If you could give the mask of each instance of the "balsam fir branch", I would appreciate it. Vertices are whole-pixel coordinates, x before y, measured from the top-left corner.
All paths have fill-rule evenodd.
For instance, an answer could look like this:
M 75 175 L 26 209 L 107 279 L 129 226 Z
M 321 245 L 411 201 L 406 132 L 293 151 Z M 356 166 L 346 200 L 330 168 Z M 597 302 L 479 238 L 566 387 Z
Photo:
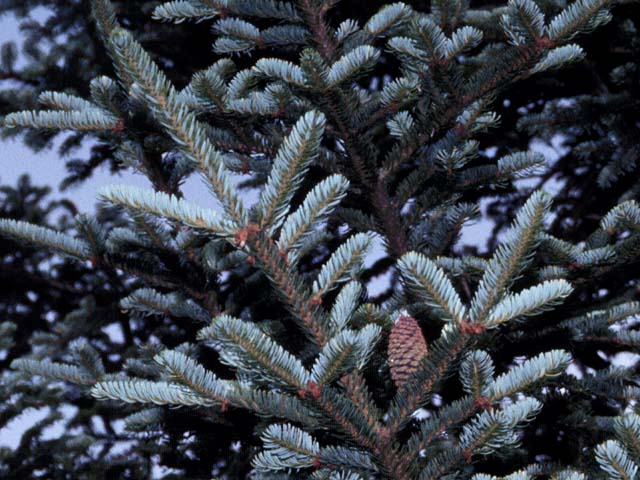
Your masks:
M 638 416 L 634 413 L 629 413 L 617 418 L 614 423 L 614 428 L 616 439 L 607 441 L 599 445 L 596 449 L 596 458 L 601 468 L 605 473 L 607 479 L 627 479 L 636 478 L 638 471 L 638 462 L 640 458 L 638 448 L 638 439 L 640 436 L 640 424 Z
M 103 189 L 100 194 L 102 198 L 116 204 L 122 205 L 143 213 L 150 213 L 165 218 L 181 221 L 192 227 L 210 231 L 214 234 L 224 237 L 232 237 L 238 226 L 233 222 L 220 217 L 214 210 L 201 208 L 185 201 L 160 192 L 125 186 L 111 186 Z
M 312 111 L 300 119 L 293 128 L 290 135 L 286 138 L 274 161 L 273 169 L 259 200 L 258 209 L 261 220 L 261 226 L 268 226 L 272 229 L 277 229 L 281 224 L 288 210 L 291 199 L 295 193 L 299 184 L 317 155 L 325 121 L 323 116 L 317 112 Z
M 31 243 L 53 249 L 69 256 L 81 259 L 87 259 L 90 255 L 90 248 L 88 244 L 82 240 L 70 236 L 53 230 L 24 222 L 7 219 L 0 219 L 0 230 L 6 235 L 17 239 L 30 241 Z
M 91 11 L 118 80 L 100 75 L 88 86 L 89 98 L 65 92 L 45 91 L 38 100 L 49 110 L 12 113 L 3 119 L 6 128 L 91 131 L 121 164 L 149 177 L 152 189 L 116 185 L 101 189 L 100 198 L 125 212 L 76 217 L 76 235 L 13 219 L 0 220 L 1 233 L 85 262 L 113 284 L 124 343 L 117 347 L 102 334 L 77 328 L 99 310 L 89 299 L 47 333 L 34 332 L 31 351 L 24 345 L 3 382 L 25 409 L 48 397 L 45 388 L 32 395 L 25 382 L 32 377 L 77 385 L 84 402 L 128 406 L 115 414 L 129 432 L 148 431 L 158 442 L 147 446 L 110 428 L 90 438 L 105 445 L 119 435 L 133 440 L 138 464 L 160 450 L 181 458 L 200 455 L 185 439 L 205 441 L 246 421 L 253 438 L 238 439 L 240 454 L 195 473 L 182 468 L 178 477 L 356 479 L 634 478 L 640 465 L 636 397 L 640 389 L 635 368 L 613 368 L 610 356 L 639 351 L 637 282 L 624 268 L 640 260 L 640 215 L 633 188 L 594 211 L 588 236 L 564 238 L 554 226 L 555 197 L 535 186 L 555 165 L 514 142 L 494 155 L 488 152 L 500 123 L 498 98 L 505 89 L 585 59 L 580 37 L 614 20 L 611 1 L 579 0 L 568 5 L 517 0 L 476 12 L 460 1 L 434 2 L 429 12 L 400 2 L 386 5 L 365 19 L 339 18 L 345 2 L 295 1 L 173 1 L 154 6 L 153 19 L 210 25 L 215 62 L 180 82 L 169 81 L 166 59 L 143 48 L 143 37 L 118 20 L 118 10 L 108 0 L 93 0 Z M 500 199 L 521 194 L 527 200 L 499 214 L 514 221 L 499 243 L 486 254 L 465 252 L 456 242 L 465 223 L 477 217 L 488 192 Z M 184 200 L 181 183 L 198 172 L 213 195 L 206 208 Z M 539 133 L 554 121 L 550 112 L 523 117 L 519 126 Z M 561 442 L 568 431 L 575 436 L 576 451 L 562 455 L 539 446 L 546 441 Z M 370 295 L 371 280 L 384 276 L 388 284 L 379 296 Z M 606 281 L 623 274 L 627 283 L 610 294 Z M 241 194 L 247 187 L 259 190 L 254 206 Z M 18 323 L 0 323 L 0 330 L 14 336 Z M 589 425 L 597 421 L 610 427 L 595 433 Z M 14 349 L 12 337 L 0 347 Z

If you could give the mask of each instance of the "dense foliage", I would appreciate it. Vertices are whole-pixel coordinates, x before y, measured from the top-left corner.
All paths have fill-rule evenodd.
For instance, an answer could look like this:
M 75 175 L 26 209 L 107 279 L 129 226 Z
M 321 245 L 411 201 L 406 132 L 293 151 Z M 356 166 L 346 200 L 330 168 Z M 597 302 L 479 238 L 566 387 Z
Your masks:
M 554 1 L 513 0 L 502 6 L 469 5 L 461 0 L 383 4 L 354 2 L 209 0 L 164 2 L 2 2 L 0 9 L 26 15 L 43 3 L 52 9 L 44 25 L 25 20 L 27 62 L 18 63 L 14 45 L 3 47 L 2 77 L 11 84 L 2 94 L 5 135 L 20 135 L 35 150 L 49 146 L 59 131 L 67 132 L 60 154 L 69 155 L 84 141 L 94 142 L 90 159 L 72 159 L 67 184 L 84 180 L 98 165 L 134 169 L 149 177 L 153 190 L 113 184 L 98 193 L 105 204 L 96 215 L 71 218 L 72 204 L 44 202 L 46 192 L 23 179 L 16 189 L 5 187 L 0 231 L 33 247 L 2 241 L 2 275 L 21 279 L 2 292 L 2 427 L 30 408 L 44 408 L 47 416 L 24 435 L 18 450 L 0 450 L 0 470 L 11 479 L 37 475 L 47 478 L 205 478 L 420 479 L 635 478 L 640 460 L 640 417 L 636 416 L 640 234 L 637 171 L 639 141 L 636 6 L 600 0 Z M 486 250 L 457 241 L 463 226 L 481 215 L 495 227 Z M 182 183 L 197 173 L 211 189 L 212 203 L 199 206 L 183 198 Z M 547 142 L 557 148 L 548 158 L 527 148 Z M 46 435 L 47 425 L 63 423 L 62 435 Z

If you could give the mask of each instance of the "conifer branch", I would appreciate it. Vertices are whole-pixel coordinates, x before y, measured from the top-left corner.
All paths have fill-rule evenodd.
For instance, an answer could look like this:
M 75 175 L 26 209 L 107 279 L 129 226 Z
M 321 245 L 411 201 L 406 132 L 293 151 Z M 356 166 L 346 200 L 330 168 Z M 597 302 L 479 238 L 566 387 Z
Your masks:
M 254 467 L 259 471 L 276 471 L 294 468 L 298 469 L 312 467 L 316 457 L 320 450 L 319 444 L 307 433 L 291 425 L 286 424 L 284 425 L 270 425 L 261 437 L 264 443 L 266 449 L 258 454 L 253 460 Z
M 551 308 L 559 303 L 571 293 L 573 289 L 567 281 L 563 280 L 550 280 L 543 283 L 524 290 L 515 295 L 511 294 L 504 297 L 489 313 L 485 325 L 489 328 L 493 327 L 506 321 L 515 319 L 522 316 L 534 315 Z
M 286 219 L 282 227 L 278 240 L 278 246 L 282 251 L 294 254 L 306 238 L 308 238 L 335 208 L 344 197 L 350 183 L 341 175 L 332 175 L 314 187 L 297 210 L 291 213 Z
M 91 13 L 96 25 L 97 30 L 102 37 L 105 46 L 109 55 L 113 61 L 115 69 L 120 80 L 125 89 L 129 89 L 133 82 L 133 80 L 127 72 L 126 66 L 122 63 L 116 54 L 110 41 L 111 36 L 115 30 L 119 28 L 115 10 L 110 0 L 91 0 Z
M 485 316 L 508 287 L 526 266 L 530 260 L 533 248 L 536 246 L 544 215 L 549 207 L 550 201 L 545 193 L 538 191 L 532 195 L 522 208 L 507 236 L 504 243 L 500 245 L 488 265 L 472 301 L 470 312 L 472 320 L 483 321 Z
M 632 480 L 637 477 L 638 467 L 630 458 L 620 443 L 614 440 L 610 440 L 596 447 L 596 458 L 602 469 L 607 474 L 609 478 L 616 480 Z
M 554 350 L 535 357 L 524 362 L 523 364 L 513 368 L 504 374 L 496 378 L 494 382 L 487 386 L 484 392 L 485 396 L 497 400 L 514 394 L 527 388 L 540 379 L 560 375 L 568 366 L 571 360 L 571 356 L 567 352 L 560 350 Z
M 116 204 L 122 205 L 142 213 L 150 213 L 162 217 L 182 222 L 192 227 L 209 231 L 222 237 L 233 237 L 237 230 L 237 225 L 230 221 L 220 217 L 218 213 L 210 209 L 205 209 L 174 196 L 148 189 L 121 185 L 112 185 L 103 188 L 99 193 L 102 198 Z
M 300 184 L 310 165 L 317 157 L 321 139 L 324 130 L 325 120 L 323 115 L 315 111 L 311 111 L 299 119 L 289 135 L 284 141 L 275 160 L 270 176 L 262 193 L 257 207 L 260 218 L 260 226 L 267 229 L 271 232 L 280 227 L 288 211 L 290 202 Z
M 556 42 L 569 40 L 578 33 L 592 30 L 609 21 L 611 17 L 609 13 L 604 8 L 612 3 L 610 0 L 579 0 L 566 7 L 562 12 L 552 19 L 547 28 L 547 34 L 552 41 Z
M 190 1 L 179 0 L 164 3 L 157 6 L 154 10 L 152 15 L 155 20 L 172 21 L 176 23 L 180 23 L 187 20 L 194 20 L 198 22 L 214 18 L 221 13 L 211 6 L 206 4 L 200 4 Z
M 220 354 L 222 361 L 249 374 L 253 373 L 258 374 L 263 381 L 266 379 L 279 385 L 297 390 L 304 389 L 310 380 L 310 374 L 298 359 L 285 350 L 271 339 L 263 332 L 253 325 L 228 316 L 222 316 L 213 320 L 212 324 L 199 332 L 198 336 L 199 340 L 213 340 L 220 343 Z
M 91 246 L 84 241 L 51 229 L 30 224 L 26 222 L 7 219 L 0 219 L 0 232 L 7 236 L 19 240 L 25 240 L 31 243 L 45 247 L 69 256 L 84 260 L 88 259 L 91 255 Z
M 369 247 L 371 241 L 369 236 L 365 234 L 356 234 L 340 246 L 323 266 L 316 279 L 313 284 L 313 295 L 320 298 L 335 288 L 339 283 L 344 281 L 355 275 L 361 267 L 361 263 L 365 254 Z
M 464 322 L 467 312 L 446 274 L 429 259 L 415 252 L 410 252 L 402 257 L 399 262 L 399 268 L 403 275 L 410 283 L 418 298 L 422 298 L 431 306 L 440 309 L 445 315 L 446 319 L 459 323 Z
M 52 380 L 64 381 L 76 384 L 89 386 L 94 384 L 97 379 L 81 368 L 73 365 L 54 362 L 46 360 L 17 359 L 11 363 L 11 368 L 18 370 L 28 375 L 36 375 L 45 377 Z
M 264 272 L 269 278 L 296 319 L 317 345 L 322 346 L 327 342 L 329 336 L 324 313 L 319 304 L 295 269 L 290 266 L 286 258 L 272 240 L 265 236 L 257 235 L 251 244 L 251 248 Z
M 83 131 L 91 131 L 114 130 L 119 126 L 120 120 L 109 113 L 94 107 L 95 108 L 82 110 L 42 111 L 35 112 L 31 111 L 16 112 L 9 115 L 4 119 L 4 126 L 9 128 L 22 127 Z
M 177 59 L 171 46 L 149 42 L 149 53 L 119 23 L 109 0 L 92 0 L 91 9 L 119 80 L 99 76 L 89 84 L 90 97 L 46 90 L 38 99 L 49 110 L 16 112 L 5 117 L 6 126 L 77 131 L 61 147 L 68 152 L 93 130 L 103 142 L 91 150 L 91 166 L 78 166 L 83 176 L 101 161 L 136 170 L 150 179 L 154 189 L 114 186 L 102 189 L 102 198 L 127 210 L 76 219 L 77 237 L 20 221 L 0 219 L 0 232 L 92 263 L 93 270 L 70 270 L 81 307 L 64 316 L 68 304 L 36 274 L 24 308 L 50 304 L 55 319 L 34 317 L 35 333 L 12 318 L 0 325 L 0 348 L 16 370 L 0 380 L 11 396 L 7 419 L 45 398 L 53 414 L 25 434 L 17 453 L 0 454 L 0 472 L 41 439 L 38 434 L 72 398 L 24 379 L 33 375 L 78 385 L 98 399 L 137 404 L 122 412 L 83 401 L 72 428 L 50 445 L 65 445 L 58 463 L 82 470 L 77 455 L 88 455 L 98 469 L 118 460 L 104 454 L 126 436 L 113 428 L 122 420 L 127 430 L 169 440 L 163 447 L 134 438 L 125 467 L 147 472 L 151 456 L 165 466 L 167 448 L 178 447 L 171 461 L 184 472 L 216 469 L 223 476 L 253 475 L 257 479 L 308 477 L 314 480 L 434 479 L 463 476 L 476 480 L 529 480 L 537 475 L 557 480 L 584 480 L 600 466 L 602 478 L 636 478 L 640 467 L 640 420 L 631 411 L 638 393 L 635 369 L 610 366 L 614 355 L 639 348 L 635 276 L 627 271 L 640 257 L 638 187 L 628 175 L 622 192 L 591 190 L 569 179 L 557 194 L 558 220 L 542 233 L 551 198 L 539 190 L 530 196 L 501 244 L 484 259 L 457 248 L 455 241 L 466 221 L 479 215 L 478 201 L 497 191 L 492 247 L 525 183 L 513 188 L 509 181 L 522 178 L 541 184 L 567 171 L 604 189 L 637 166 L 637 149 L 627 129 L 635 96 L 628 86 L 634 62 L 616 68 L 610 80 L 595 79 L 596 94 L 551 101 L 520 122 L 529 134 L 545 140 L 560 133 L 568 150 L 548 165 L 539 153 L 517 152 L 494 158 L 493 152 L 512 152 L 510 129 L 489 106 L 498 93 L 516 81 L 583 59 L 585 52 L 572 39 L 611 20 L 611 0 L 576 0 L 548 23 L 535 0 L 510 0 L 507 6 L 471 11 L 463 0 L 434 0 L 428 16 L 402 3 L 387 4 L 369 19 L 332 18 L 349 10 L 332 0 L 177 0 L 154 5 L 153 17 L 170 23 L 212 21 L 213 47 L 221 59 L 193 75 L 190 54 Z M 525 459 L 533 430 L 549 436 L 549 421 L 563 421 L 564 412 L 535 417 L 549 397 L 571 411 L 582 455 L 591 448 L 594 461 L 579 458 L 585 473 L 540 461 L 502 477 L 480 474 L 523 442 Z M 182 200 L 178 186 L 195 171 L 202 173 L 222 212 Z M 211 427 L 223 431 L 211 449 L 230 453 L 226 459 L 182 459 L 183 448 Z M 50 209 L 37 209 L 24 192 L 5 190 L 10 212 L 45 221 Z M 0 78 L 18 78 L 15 48 L 0 51 Z M 244 451 L 256 424 L 265 449 L 251 460 Z M 364 261 L 372 236 L 378 233 L 386 252 L 371 264 Z M 125 5 L 118 2 L 118 18 L 131 30 L 141 25 Z M 193 323 L 211 322 L 196 337 L 217 352 L 209 359 L 206 347 L 191 343 Z M 587 210 L 602 199 L 617 205 L 602 218 Z M 601 402 L 621 417 L 593 417 L 588 408 Z M 40 148 L 57 132 L 35 132 L 24 138 Z M 46 251 L 6 258 L 40 266 Z M 629 23 L 616 22 L 616 36 L 636 39 Z M 516 321 L 548 310 L 564 301 L 567 307 L 529 322 Z M 245 207 L 240 191 L 257 189 L 258 203 Z M 92 411 L 104 420 L 104 430 L 83 423 Z M 123 328 L 123 342 L 106 333 L 114 320 Z M 382 273 L 386 286 L 367 300 L 368 294 Z M 253 62 L 231 60 L 230 54 L 259 54 Z M 586 349 L 602 349 L 595 371 Z M 235 424 L 243 409 L 260 419 Z M 106 374 L 121 361 L 129 376 Z M 567 214 L 580 201 L 573 191 L 594 196 Z M 56 275 L 69 274 L 66 263 L 54 266 Z M 599 228 L 585 233 L 583 226 L 599 222 Z M 228 447 L 240 438 L 241 453 Z M 596 158 L 611 158 L 599 169 Z M 168 77 L 186 86 L 178 91 Z M 595 113 L 603 118 L 586 127 Z M 168 68 L 166 76 L 152 58 Z M 459 373 L 459 387 L 449 378 Z M 590 422 L 599 428 L 596 441 Z
M 133 80 L 131 94 L 146 99 L 154 115 L 176 142 L 186 156 L 195 162 L 211 186 L 218 199 L 223 205 L 227 214 L 235 220 L 242 223 L 246 215 L 242 202 L 238 197 L 221 157 L 208 139 L 204 127 L 188 109 L 168 80 L 138 43 L 134 41 L 130 33 L 118 28 L 109 38 L 116 54 Z
M 163 382 L 156 382 L 147 380 L 135 379 L 124 379 L 122 380 L 107 380 L 96 383 L 91 390 L 92 395 L 98 399 L 110 399 L 128 403 L 151 403 L 159 405 L 190 406 L 211 406 L 214 401 L 190 391 L 183 386 L 175 383 Z
M 220 380 L 212 373 L 184 354 L 176 351 L 166 350 L 159 354 L 153 359 L 168 373 L 172 380 L 183 385 L 196 394 L 209 399 L 219 405 L 223 405 L 228 401 L 229 391 L 233 389 L 229 382 Z

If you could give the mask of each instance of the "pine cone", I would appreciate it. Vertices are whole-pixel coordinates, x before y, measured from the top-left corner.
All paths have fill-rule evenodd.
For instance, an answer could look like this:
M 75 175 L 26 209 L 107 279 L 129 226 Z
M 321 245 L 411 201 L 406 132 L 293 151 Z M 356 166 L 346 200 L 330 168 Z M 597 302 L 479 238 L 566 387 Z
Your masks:
M 388 354 L 388 360 L 390 367 L 392 378 L 397 388 L 401 388 L 406 383 L 408 379 L 417 369 L 420 362 L 427 353 L 427 345 L 417 321 L 412 317 L 408 315 L 400 315 L 392 329 L 389 337 Z

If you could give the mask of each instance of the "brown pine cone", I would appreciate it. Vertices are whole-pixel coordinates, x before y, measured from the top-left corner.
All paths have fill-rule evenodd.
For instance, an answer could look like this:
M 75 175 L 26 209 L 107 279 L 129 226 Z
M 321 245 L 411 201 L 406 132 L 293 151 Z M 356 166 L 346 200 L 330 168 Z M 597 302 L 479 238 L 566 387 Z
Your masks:
M 388 353 L 388 360 L 392 378 L 397 388 L 401 388 L 406 383 L 409 378 L 417 369 L 421 361 L 428 351 L 426 342 L 417 321 L 411 316 L 402 314 L 399 318 L 391 330 L 389 338 Z

